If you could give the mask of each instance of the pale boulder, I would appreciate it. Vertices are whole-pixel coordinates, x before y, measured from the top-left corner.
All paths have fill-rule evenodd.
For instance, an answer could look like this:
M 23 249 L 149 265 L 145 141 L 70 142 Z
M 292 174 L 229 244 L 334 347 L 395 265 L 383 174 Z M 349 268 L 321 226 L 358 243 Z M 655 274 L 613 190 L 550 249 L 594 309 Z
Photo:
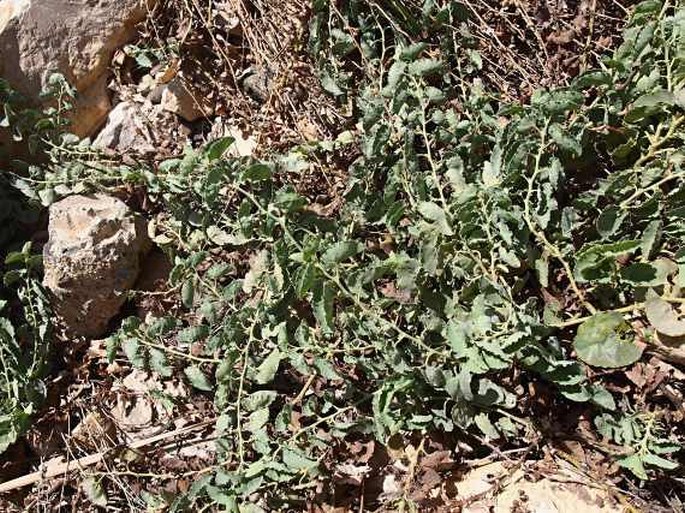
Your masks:
M 565 465 L 552 471 L 544 471 L 543 465 L 527 462 L 532 468 L 539 467 L 536 471 L 529 474 L 520 469 L 508 469 L 502 462 L 495 462 L 470 470 L 456 485 L 459 502 L 465 506 L 459 510 L 465 513 L 508 513 L 516 511 L 525 511 L 530 513 L 620 513 L 624 510 L 607 491 L 611 487 L 594 481 L 579 473 L 575 468 Z
M 68 335 L 94 337 L 104 334 L 110 321 L 119 311 L 139 274 L 141 258 L 150 247 L 145 222 L 137 216 L 119 199 L 101 194 L 90 196 L 74 195 L 53 204 L 49 208 L 48 242 L 44 248 L 44 285 L 51 294 L 53 307 Z
M 12 87 L 36 103 L 50 75 L 56 72 L 63 74 L 77 92 L 77 98 L 72 116 L 73 124 L 71 130 L 79 136 L 92 135 L 105 119 L 111 107 L 107 86 L 109 74 L 108 70 L 114 51 L 129 41 L 136 35 L 135 25 L 144 19 L 157 0 L 0 0 L 0 77 L 7 79 Z

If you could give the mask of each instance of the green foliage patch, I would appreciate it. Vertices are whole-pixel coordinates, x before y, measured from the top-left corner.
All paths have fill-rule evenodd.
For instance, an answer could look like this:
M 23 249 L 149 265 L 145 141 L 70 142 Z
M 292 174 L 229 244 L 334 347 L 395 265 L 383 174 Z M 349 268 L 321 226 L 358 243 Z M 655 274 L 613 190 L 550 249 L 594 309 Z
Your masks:
M 44 96 L 52 105 L 43 110 L 32 105 L 0 78 L 0 263 L 0 391 L 0 453 L 4 452 L 29 427 L 32 416 L 37 412 L 46 396 L 45 376 L 49 365 L 52 321 L 49 302 L 41 285 L 42 257 L 32 253 L 31 243 L 26 241 L 38 225 L 40 209 L 39 195 L 44 198 L 47 191 L 38 184 L 26 181 L 25 175 L 19 175 L 26 166 L 13 151 L 34 156 L 49 147 L 67 124 L 64 114 L 71 107 L 69 100 L 73 93 L 63 76 L 55 75 L 50 77 Z
M 30 424 L 31 417 L 38 409 L 46 395 L 46 386 L 43 380 L 45 375 L 50 345 L 51 329 L 49 303 L 40 284 L 42 256 L 31 254 L 31 245 L 27 242 L 21 251 L 9 253 L 5 259 L 0 290 L 0 391 L 0 453 L 6 450 Z
M 510 444 L 536 437 L 539 428 L 527 409 L 526 384 L 543 381 L 555 387 L 557 405 L 586 404 L 601 437 L 627 448 L 621 464 L 642 480 L 675 468 L 682 430 L 666 431 L 660 409 L 636 415 L 625 398 L 612 395 L 598 369 L 625 369 L 641 358 L 644 346 L 659 343 L 642 313 L 649 296 L 669 306 L 683 302 L 685 182 L 682 147 L 685 116 L 685 10 L 677 4 L 649 0 L 635 7 L 621 47 L 597 69 L 578 76 L 569 88 L 537 91 L 528 105 L 502 103 L 477 81 L 479 55 L 469 43 L 459 2 L 425 2 L 420 10 L 411 3 L 348 1 L 335 8 L 316 1 L 311 41 L 326 91 L 353 104 L 359 123 L 334 141 L 311 143 L 265 162 L 223 156 L 232 140 L 222 139 L 151 169 L 142 167 L 100 168 L 83 147 L 73 146 L 53 167 L 32 169 L 42 199 L 122 182 L 144 185 L 150 199 L 162 208 L 150 227 L 156 242 L 172 256 L 175 265 L 169 278 L 189 316 L 127 321 L 110 341 L 110 354 L 123 350 L 133 365 L 168 376 L 180 371 L 198 391 L 214 395 L 220 464 L 172 506 L 178 511 L 206 498 L 230 511 L 278 510 L 297 506 L 313 493 L 311 482 L 332 475 L 346 440 L 371 436 L 383 444 L 397 434 L 441 432 Z M 292 185 L 309 165 L 354 153 L 341 209 L 328 217 Z M 667 312 L 653 300 L 651 310 L 662 319 Z M 260 493 L 260 506 L 250 499 Z

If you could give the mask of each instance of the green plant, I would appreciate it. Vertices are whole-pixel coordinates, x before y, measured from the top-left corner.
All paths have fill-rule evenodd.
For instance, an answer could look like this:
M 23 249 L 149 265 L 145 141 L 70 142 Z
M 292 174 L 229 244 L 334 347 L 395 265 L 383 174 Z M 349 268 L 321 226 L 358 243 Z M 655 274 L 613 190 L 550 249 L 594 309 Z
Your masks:
M 677 462 L 657 454 L 672 454 L 684 435 L 678 427 L 666 443 L 652 417 L 637 416 L 609 392 L 610 369 L 623 369 L 640 359 L 643 351 L 635 342 L 658 343 L 642 312 L 649 291 L 667 304 L 681 304 L 684 185 L 682 165 L 685 9 L 676 4 L 649 0 L 635 7 L 621 47 L 597 69 L 582 74 L 568 88 L 537 91 L 529 105 L 503 103 L 479 85 L 477 51 L 451 36 L 464 26 L 459 2 L 383 3 L 368 2 L 316 3 L 312 40 L 326 89 L 335 96 L 354 101 L 359 123 L 353 132 L 343 132 L 337 140 L 306 145 L 268 161 L 224 157 L 232 139 L 220 139 L 151 170 L 144 167 L 101 168 L 75 149 L 47 170 L 34 169 L 33 183 L 55 194 L 128 182 L 143 185 L 160 212 L 150 226 L 155 240 L 175 261 L 169 283 L 178 290 L 187 315 L 148 320 L 128 319 L 109 343 L 111 357 L 121 348 L 133 365 L 167 376 L 182 370 L 195 389 L 214 396 L 220 457 L 214 473 L 203 476 L 171 509 L 179 510 L 203 499 L 235 512 L 297 508 L 311 492 L 312 480 L 330 477 L 350 437 L 372 437 L 384 444 L 394 435 L 438 431 L 506 443 L 535 439 L 541 429 L 529 416 L 526 384 L 544 381 L 555 388 L 554 405 L 584 404 L 597 419 L 598 432 L 633 451 L 620 462 L 644 480 L 657 470 L 673 470 Z M 355 152 L 341 208 L 326 216 L 314 199 L 294 187 L 301 171 Z
M 49 303 L 40 284 L 40 276 L 42 257 L 31 253 L 31 245 L 27 242 L 20 252 L 10 252 L 5 259 L 5 267 L 0 288 L 0 375 L 2 382 L 2 398 L 0 402 L 0 452 L 5 451 L 29 425 L 29 421 L 46 394 L 46 386 L 42 380 L 45 375 L 50 341 L 50 318 Z
M 41 285 L 42 257 L 31 253 L 31 243 L 26 241 L 26 231 L 37 226 L 40 202 L 31 200 L 48 199 L 49 194 L 39 186 L 29 184 L 23 170 L 28 165 L 19 161 L 19 154 L 1 154 L 0 161 L 9 168 L 0 169 L 0 258 L 4 263 L 0 288 L 0 373 L 3 394 L 0 403 L 0 452 L 4 452 L 28 426 L 31 418 L 45 397 L 46 389 L 43 380 L 47 371 L 51 332 L 51 318 L 49 302 Z M 51 146 L 68 124 L 65 114 L 71 107 L 69 102 L 74 92 L 60 75 L 52 75 L 42 98 L 50 105 L 43 110 L 32 105 L 12 89 L 6 81 L 0 79 L 0 139 L 6 142 L 13 141 L 9 149 L 40 160 L 40 153 Z
M 631 414 L 617 417 L 605 413 L 594 420 L 598 431 L 603 437 L 629 449 L 629 454 L 618 458 L 620 465 L 628 469 L 637 477 L 644 480 L 649 479 L 646 469 L 650 467 L 663 469 L 671 471 L 678 468 L 678 464 L 665 456 L 671 456 L 682 448 L 680 444 L 669 435 L 655 413 L 650 412 L 638 414 Z
M 69 123 L 66 114 L 72 107 L 71 102 L 75 94 L 74 89 L 69 85 L 64 76 L 55 73 L 49 76 L 45 89 L 41 94 L 41 99 L 49 106 L 44 109 L 35 106 L 21 94 L 14 90 L 6 80 L 0 78 L 0 131 L 7 133 L 10 139 L 17 143 L 24 143 L 31 154 L 35 154 L 42 150 L 48 139 L 62 133 Z M 0 154 L 1 158 L 11 158 L 10 155 Z
M 157 63 L 165 61 L 170 54 L 177 53 L 178 49 L 173 45 L 171 45 L 167 48 L 151 48 L 141 47 L 130 44 L 123 48 L 124 53 L 135 61 L 138 67 L 142 69 L 150 69 Z

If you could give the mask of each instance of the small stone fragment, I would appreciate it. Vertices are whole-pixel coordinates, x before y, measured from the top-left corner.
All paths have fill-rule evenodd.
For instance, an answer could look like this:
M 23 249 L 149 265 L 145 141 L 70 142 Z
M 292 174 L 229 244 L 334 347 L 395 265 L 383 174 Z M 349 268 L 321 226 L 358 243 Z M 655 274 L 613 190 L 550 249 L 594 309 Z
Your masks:
M 161 105 L 164 110 L 174 113 L 186 121 L 192 122 L 212 114 L 213 110 L 203 99 L 202 95 L 193 93 L 181 79 L 177 77 L 172 80 L 167 84 L 162 92 L 161 101 Z
M 134 151 L 141 154 L 154 152 L 156 149 L 151 142 L 151 137 L 144 118 L 137 105 L 131 102 L 121 102 L 109 114 L 106 124 L 93 143 L 96 148 L 116 150 L 120 152 Z
M 270 95 L 271 85 L 271 73 L 267 70 L 258 70 L 246 77 L 243 81 L 243 88 L 246 94 L 258 102 L 263 103 L 267 101 Z
M 116 427 L 110 419 L 98 411 L 90 411 L 82 420 L 71 433 L 70 439 L 80 447 L 92 450 L 99 450 L 114 445 L 116 441 Z
M 520 469 L 512 471 L 499 462 L 494 462 L 471 470 L 465 474 L 461 480 L 455 483 L 459 498 L 467 504 L 462 511 L 466 513 L 479 513 L 483 512 L 504 513 L 524 510 L 531 513 L 559 513 L 572 512 L 595 513 L 618 513 L 624 509 L 606 492 L 596 488 L 572 467 L 558 470 L 558 474 L 564 476 L 563 482 L 544 477 L 535 481 L 526 479 L 525 472 Z M 528 462 L 527 466 L 532 466 L 534 462 Z
M 226 154 L 235 157 L 246 157 L 253 156 L 258 146 L 257 141 L 253 135 L 249 135 L 245 136 L 244 132 L 239 128 L 228 123 L 223 119 L 218 116 L 212 125 L 209 135 L 209 140 L 213 140 L 225 137 L 232 137 L 235 141 L 227 150 Z

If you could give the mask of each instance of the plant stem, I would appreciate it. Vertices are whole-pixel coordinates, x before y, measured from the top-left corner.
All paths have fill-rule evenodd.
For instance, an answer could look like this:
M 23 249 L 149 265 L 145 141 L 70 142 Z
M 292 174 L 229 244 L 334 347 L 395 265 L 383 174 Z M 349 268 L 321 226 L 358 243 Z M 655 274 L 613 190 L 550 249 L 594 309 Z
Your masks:
M 184 359 L 201 363 L 217 364 L 221 363 L 221 360 L 214 358 L 207 358 L 195 356 L 191 354 L 185 353 L 163 345 L 155 343 L 148 339 L 139 336 L 139 339 L 143 345 L 154 348 L 174 356 L 180 359 Z
M 558 247 L 549 241 L 543 231 L 538 229 L 535 222 L 533 221 L 530 208 L 535 182 L 541 171 L 541 160 L 544 152 L 547 146 L 546 138 L 550 120 L 547 120 L 542 131 L 541 141 L 538 153 L 536 154 L 534 171 L 532 175 L 528 180 L 528 187 L 524 204 L 524 218 L 531 232 L 545 248 L 549 251 L 550 255 L 557 259 L 561 264 L 563 268 L 572 289 L 580 301 L 589 312 L 593 314 L 598 311 L 586 298 L 584 293 L 578 286 L 569 263 L 566 261 Z
M 639 302 L 623 307 L 603 311 L 600 313 L 628 313 L 637 310 L 641 310 L 645 308 L 646 304 L 645 302 Z M 587 316 L 571 319 L 550 325 L 551 327 L 560 328 L 566 328 L 581 324 L 591 318 L 592 316 Z M 685 304 L 685 298 L 670 297 L 662 296 L 661 299 L 671 303 L 680 303 Z

